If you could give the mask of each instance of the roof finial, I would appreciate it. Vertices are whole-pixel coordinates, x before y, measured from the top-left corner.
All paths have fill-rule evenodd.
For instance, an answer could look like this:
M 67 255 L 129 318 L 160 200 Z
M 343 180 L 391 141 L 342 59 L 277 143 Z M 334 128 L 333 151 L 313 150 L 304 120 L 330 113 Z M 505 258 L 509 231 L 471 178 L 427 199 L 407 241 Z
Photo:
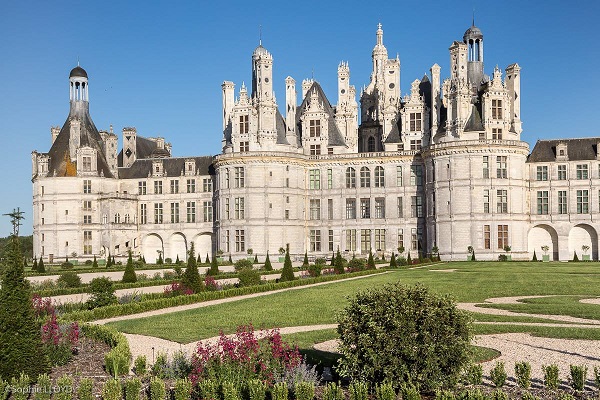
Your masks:
M 472 17 L 472 26 L 475 26 L 474 22 L 475 8 L 473 8 Z
M 260 23 L 259 28 L 259 45 L 263 46 L 262 45 L 262 26 Z
M 79 68 L 80 65 L 79 54 L 77 57 L 77 65 Z

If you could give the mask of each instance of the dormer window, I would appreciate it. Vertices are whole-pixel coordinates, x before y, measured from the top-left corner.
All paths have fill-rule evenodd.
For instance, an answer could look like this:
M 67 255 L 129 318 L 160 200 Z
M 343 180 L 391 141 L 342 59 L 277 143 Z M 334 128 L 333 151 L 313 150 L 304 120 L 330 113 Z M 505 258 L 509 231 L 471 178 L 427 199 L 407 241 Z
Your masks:
M 249 142 L 247 141 L 243 141 L 241 142 L 240 143 L 240 152 L 248 152 L 249 150 Z
M 241 115 L 239 118 L 239 130 L 240 134 L 248 134 L 249 132 L 249 116 L 247 115 Z
M 85 157 L 82 157 L 82 170 L 86 172 L 92 171 L 91 170 L 91 157 L 87 156 L 83 156 Z
M 422 129 L 422 113 L 410 113 L 410 119 L 409 117 L 410 124 L 409 129 L 411 132 L 415 132 L 423 130 Z
M 309 129 L 310 137 L 320 137 L 321 133 L 321 121 L 319 120 L 310 120 L 309 123 Z
M 500 128 L 492 128 L 492 139 L 495 140 L 502 140 L 502 129 Z
M 497 99 L 493 99 L 492 102 L 492 119 L 502 119 L 502 100 Z

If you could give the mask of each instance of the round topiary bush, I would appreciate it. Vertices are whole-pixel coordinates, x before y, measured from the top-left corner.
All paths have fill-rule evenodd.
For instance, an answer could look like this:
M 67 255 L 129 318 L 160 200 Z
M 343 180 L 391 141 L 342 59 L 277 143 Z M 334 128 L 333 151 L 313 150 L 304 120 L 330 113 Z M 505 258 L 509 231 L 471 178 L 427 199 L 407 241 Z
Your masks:
M 431 391 L 441 387 L 451 387 L 455 385 L 463 368 L 468 364 L 470 357 L 471 322 L 467 313 L 457 309 L 453 300 L 449 297 L 432 293 L 424 286 L 404 286 L 398 283 L 367 290 L 358 293 L 338 316 L 340 342 L 339 351 L 343 356 L 340 362 L 340 375 L 353 379 L 368 381 L 373 386 L 385 382 L 392 382 L 396 386 L 408 381 L 418 385 L 422 390 Z
M 243 287 L 246 286 L 253 286 L 261 284 L 261 277 L 259 272 L 251 268 L 244 268 L 238 271 L 239 286 Z
M 88 309 L 91 309 L 117 303 L 117 298 L 115 295 L 115 290 L 112 281 L 106 277 L 98 277 L 93 279 L 90 283 L 88 292 L 90 296 L 86 303 Z
M 82 282 L 81 283 L 81 278 L 74 272 L 64 272 L 58 277 L 57 282 L 60 287 L 73 288 L 81 286 Z
M 235 270 L 238 271 L 242 270 L 243 269 L 252 269 L 253 267 L 253 263 L 251 260 L 245 259 L 241 259 L 237 261 L 236 261 L 234 265 Z

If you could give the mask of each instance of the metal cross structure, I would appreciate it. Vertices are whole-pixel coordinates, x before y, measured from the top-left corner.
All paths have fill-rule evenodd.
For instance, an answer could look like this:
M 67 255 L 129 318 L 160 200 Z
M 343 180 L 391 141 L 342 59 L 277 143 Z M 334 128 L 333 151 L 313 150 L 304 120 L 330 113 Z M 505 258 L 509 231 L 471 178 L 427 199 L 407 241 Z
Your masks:
M 19 227 L 21 226 L 21 222 L 24 218 L 23 216 L 24 212 L 20 211 L 20 208 L 15 209 L 10 213 L 2 214 L 8 216 L 11 218 L 11 223 L 13 226 L 13 235 L 18 236 L 19 232 Z

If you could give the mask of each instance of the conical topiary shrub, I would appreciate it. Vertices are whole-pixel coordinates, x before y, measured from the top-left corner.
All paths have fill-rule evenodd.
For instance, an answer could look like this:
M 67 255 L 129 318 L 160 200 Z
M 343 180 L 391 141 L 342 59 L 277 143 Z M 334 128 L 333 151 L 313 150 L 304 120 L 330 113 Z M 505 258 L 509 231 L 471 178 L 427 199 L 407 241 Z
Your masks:
M 295 280 L 295 275 L 294 277 L 293 269 L 289 253 L 289 247 L 286 251 L 284 263 L 280 279 L 281 282 Z
M 98 264 L 95 254 L 93 260 L 92 265 L 93 268 L 98 268 Z
M 214 255 L 211 261 L 210 267 L 207 271 L 207 275 L 214 276 L 218 275 L 219 274 L 219 270 L 217 258 Z
M 137 282 L 137 277 L 134 268 L 131 249 L 130 251 L 129 249 L 129 253 L 127 262 L 125 270 L 123 275 L 122 282 L 125 283 L 133 283 Z
M 46 272 L 44 264 L 43 259 L 41 256 L 38 265 L 37 272 L 41 273 L 45 273 Z
M 339 248 L 338 248 L 335 259 L 334 266 L 334 272 L 337 274 L 342 274 L 345 272 L 344 269 L 344 261 L 341 255 Z
M 308 268 L 309 264 L 308 256 L 307 254 L 307 250 L 305 253 L 303 262 L 302 267 L 304 268 Z
M 373 256 L 372 251 L 370 251 L 367 263 L 367 269 L 376 269 L 376 268 Z
M 200 277 L 197 265 L 194 246 L 194 244 L 192 241 L 188 255 L 188 259 L 187 266 L 180 282 L 186 287 L 190 289 L 195 293 L 200 293 L 203 289 L 203 283 Z
M 534 261 L 538 261 L 537 258 L 535 248 L 534 251 L 534 252 L 532 260 L 532 261 L 536 262 Z
M 397 266 L 396 257 L 393 251 L 390 260 L 390 267 L 392 268 L 396 268 Z
M 272 265 L 271 264 L 268 251 L 267 250 L 267 254 L 264 266 L 264 270 L 267 271 L 272 271 L 273 269 Z

